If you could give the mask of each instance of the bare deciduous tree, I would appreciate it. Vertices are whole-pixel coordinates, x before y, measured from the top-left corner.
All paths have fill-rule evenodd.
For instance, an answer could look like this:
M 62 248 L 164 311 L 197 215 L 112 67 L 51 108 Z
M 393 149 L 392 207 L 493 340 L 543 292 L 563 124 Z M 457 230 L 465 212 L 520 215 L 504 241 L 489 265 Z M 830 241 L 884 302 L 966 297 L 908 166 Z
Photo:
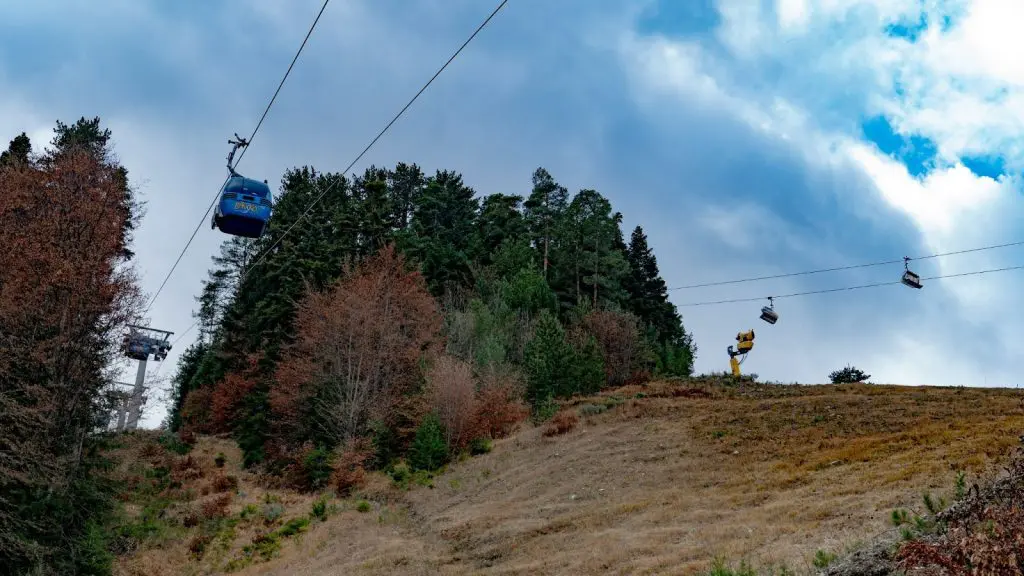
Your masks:
M 476 410 L 475 387 L 472 365 L 448 355 L 442 355 L 435 359 L 427 375 L 431 405 L 438 416 L 444 429 L 445 441 L 450 450 L 457 450 L 465 447 L 472 439 L 474 418 Z
M 276 384 L 270 392 L 275 424 L 289 437 L 318 437 L 340 442 L 363 434 L 370 418 L 382 418 L 400 395 L 417 384 L 420 358 L 437 340 L 441 325 L 441 317 L 421 275 L 406 269 L 404 258 L 389 245 L 347 274 L 331 290 L 308 294 L 298 308 L 296 341 L 286 351 L 276 373 Z

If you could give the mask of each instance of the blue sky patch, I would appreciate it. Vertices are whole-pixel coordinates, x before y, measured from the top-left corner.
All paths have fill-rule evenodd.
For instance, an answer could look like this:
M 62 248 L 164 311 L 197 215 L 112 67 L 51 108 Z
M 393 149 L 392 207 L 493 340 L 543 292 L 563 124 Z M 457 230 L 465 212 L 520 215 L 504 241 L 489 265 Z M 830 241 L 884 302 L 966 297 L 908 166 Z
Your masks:
M 890 36 L 899 38 L 903 38 L 911 42 L 915 42 L 922 33 L 926 31 L 928 27 L 928 23 L 926 15 L 922 13 L 917 22 L 901 22 L 888 25 L 885 29 L 886 33 Z
M 901 161 L 907 168 L 909 173 L 915 177 L 920 177 L 928 173 L 934 165 L 937 149 L 935 143 L 929 139 L 915 135 L 909 137 L 896 133 L 888 119 L 883 116 L 877 116 L 862 122 L 862 130 L 865 138 L 873 143 L 884 153 Z
M 980 177 L 988 177 L 996 180 L 1006 173 L 1005 168 L 1005 161 L 1003 157 L 999 156 L 977 156 L 973 157 L 962 157 L 961 161 L 971 172 Z
M 717 28 L 721 21 L 721 17 L 712 0 L 660 0 L 649 7 L 637 21 L 637 31 L 643 34 L 662 34 L 672 36 L 689 36 L 707 33 Z

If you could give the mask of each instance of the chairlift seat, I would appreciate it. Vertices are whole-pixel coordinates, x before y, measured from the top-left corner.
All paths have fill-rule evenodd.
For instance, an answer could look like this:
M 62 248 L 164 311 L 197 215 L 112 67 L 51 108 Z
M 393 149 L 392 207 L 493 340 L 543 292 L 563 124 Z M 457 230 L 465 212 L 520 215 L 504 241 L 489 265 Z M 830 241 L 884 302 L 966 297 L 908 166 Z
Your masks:
M 760 319 L 774 325 L 778 319 L 778 314 L 771 308 L 766 306 L 761 309 Z
M 922 283 L 919 276 L 915 273 L 908 270 L 904 272 L 901 280 L 902 284 L 903 284 L 909 287 L 918 289 L 922 288 Z

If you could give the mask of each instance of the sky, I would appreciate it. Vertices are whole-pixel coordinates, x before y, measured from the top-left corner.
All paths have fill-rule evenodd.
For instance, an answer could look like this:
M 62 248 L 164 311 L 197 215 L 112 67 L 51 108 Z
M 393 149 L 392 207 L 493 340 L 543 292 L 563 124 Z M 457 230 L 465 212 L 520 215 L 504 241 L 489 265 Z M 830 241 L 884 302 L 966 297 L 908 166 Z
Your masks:
M 1024 240 L 1021 182 L 1024 112 L 1024 38 L 1013 24 L 1024 19 L 1020 0 L 513 0 L 353 169 L 415 161 L 427 171 L 457 169 L 478 193 L 529 193 L 531 172 L 541 165 L 571 191 L 595 187 L 624 215 L 624 233 L 643 225 L 669 287 L 913 257 Z M 145 292 L 153 295 L 224 180 L 228 137 L 250 133 L 320 7 L 320 0 L 247 0 L 158 2 L 137 0 L 52 1 L 0 6 L 0 140 L 27 131 L 37 149 L 49 142 L 55 121 L 99 116 L 113 134 L 115 151 L 147 206 L 136 237 L 137 267 Z M 698 346 L 697 372 L 728 370 L 726 348 L 739 330 L 756 329 L 756 344 L 742 368 L 768 381 L 819 383 L 832 371 L 852 363 L 881 383 L 1014 387 L 1023 352 L 1014 342 L 1024 320 L 1014 296 L 1024 287 L 1024 270 L 928 281 L 920 291 L 898 285 L 775 300 L 780 319 L 773 327 L 757 319 L 769 296 L 899 280 L 903 265 L 892 265 L 670 292 Z M 329 172 L 343 169 L 493 9 L 495 2 L 460 0 L 333 0 L 238 169 L 247 176 L 278 182 L 286 169 L 307 164 Z M 191 325 L 196 294 L 223 237 L 205 222 L 147 317 L 152 326 L 180 333 Z M 924 278 L 1024 264 L 1024 245 L 910 262 Z M 196 335 L 189 333 L 150 377 L 171 375 L 179 355 Z M 157 426 L 166 410 L 153 393 L 142 425 Z M 701 306 L 689 304 L 735 298 L 759 298 L 756 302 Z

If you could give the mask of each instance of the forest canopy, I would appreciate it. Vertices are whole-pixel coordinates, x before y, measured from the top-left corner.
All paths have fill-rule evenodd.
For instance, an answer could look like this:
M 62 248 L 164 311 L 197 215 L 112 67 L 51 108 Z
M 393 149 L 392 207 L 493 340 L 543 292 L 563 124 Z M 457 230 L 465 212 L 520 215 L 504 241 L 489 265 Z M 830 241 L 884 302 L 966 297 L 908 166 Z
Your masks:
M 573 195 L 542 167 L 533 172 L 530 193 L 478 195 L 456 171 L 440 170 L 429 176 L 416 164 L 399 163 L 392 168 L 371 167 L 356 176 L 319 172 L 310 167 L 292 168 L 283 177 L 267 233 L 259 239 L 227 238 L 197 296 L 199 338 L 179 359 L 168 426 L 185 435 L 208 432 L 232 433 L 242 447 L 246 463 L 282 472 L 299 470 L 316 454 L 371 444 L 372 460 L 383 467 L 428 450 L 435 427 L 444 445 L 436 451 L 451 455 L 473 442 L 505 434 L 520 417 L 550 418 L 556 399 L 660 376 L 689 376 L 696 349 L 671 301 L 643 229 L 638 225 L 625 239 L 621 215 L 598 190 L 584 189 Z M 321 191 L 325 196 L 301 218 Z

